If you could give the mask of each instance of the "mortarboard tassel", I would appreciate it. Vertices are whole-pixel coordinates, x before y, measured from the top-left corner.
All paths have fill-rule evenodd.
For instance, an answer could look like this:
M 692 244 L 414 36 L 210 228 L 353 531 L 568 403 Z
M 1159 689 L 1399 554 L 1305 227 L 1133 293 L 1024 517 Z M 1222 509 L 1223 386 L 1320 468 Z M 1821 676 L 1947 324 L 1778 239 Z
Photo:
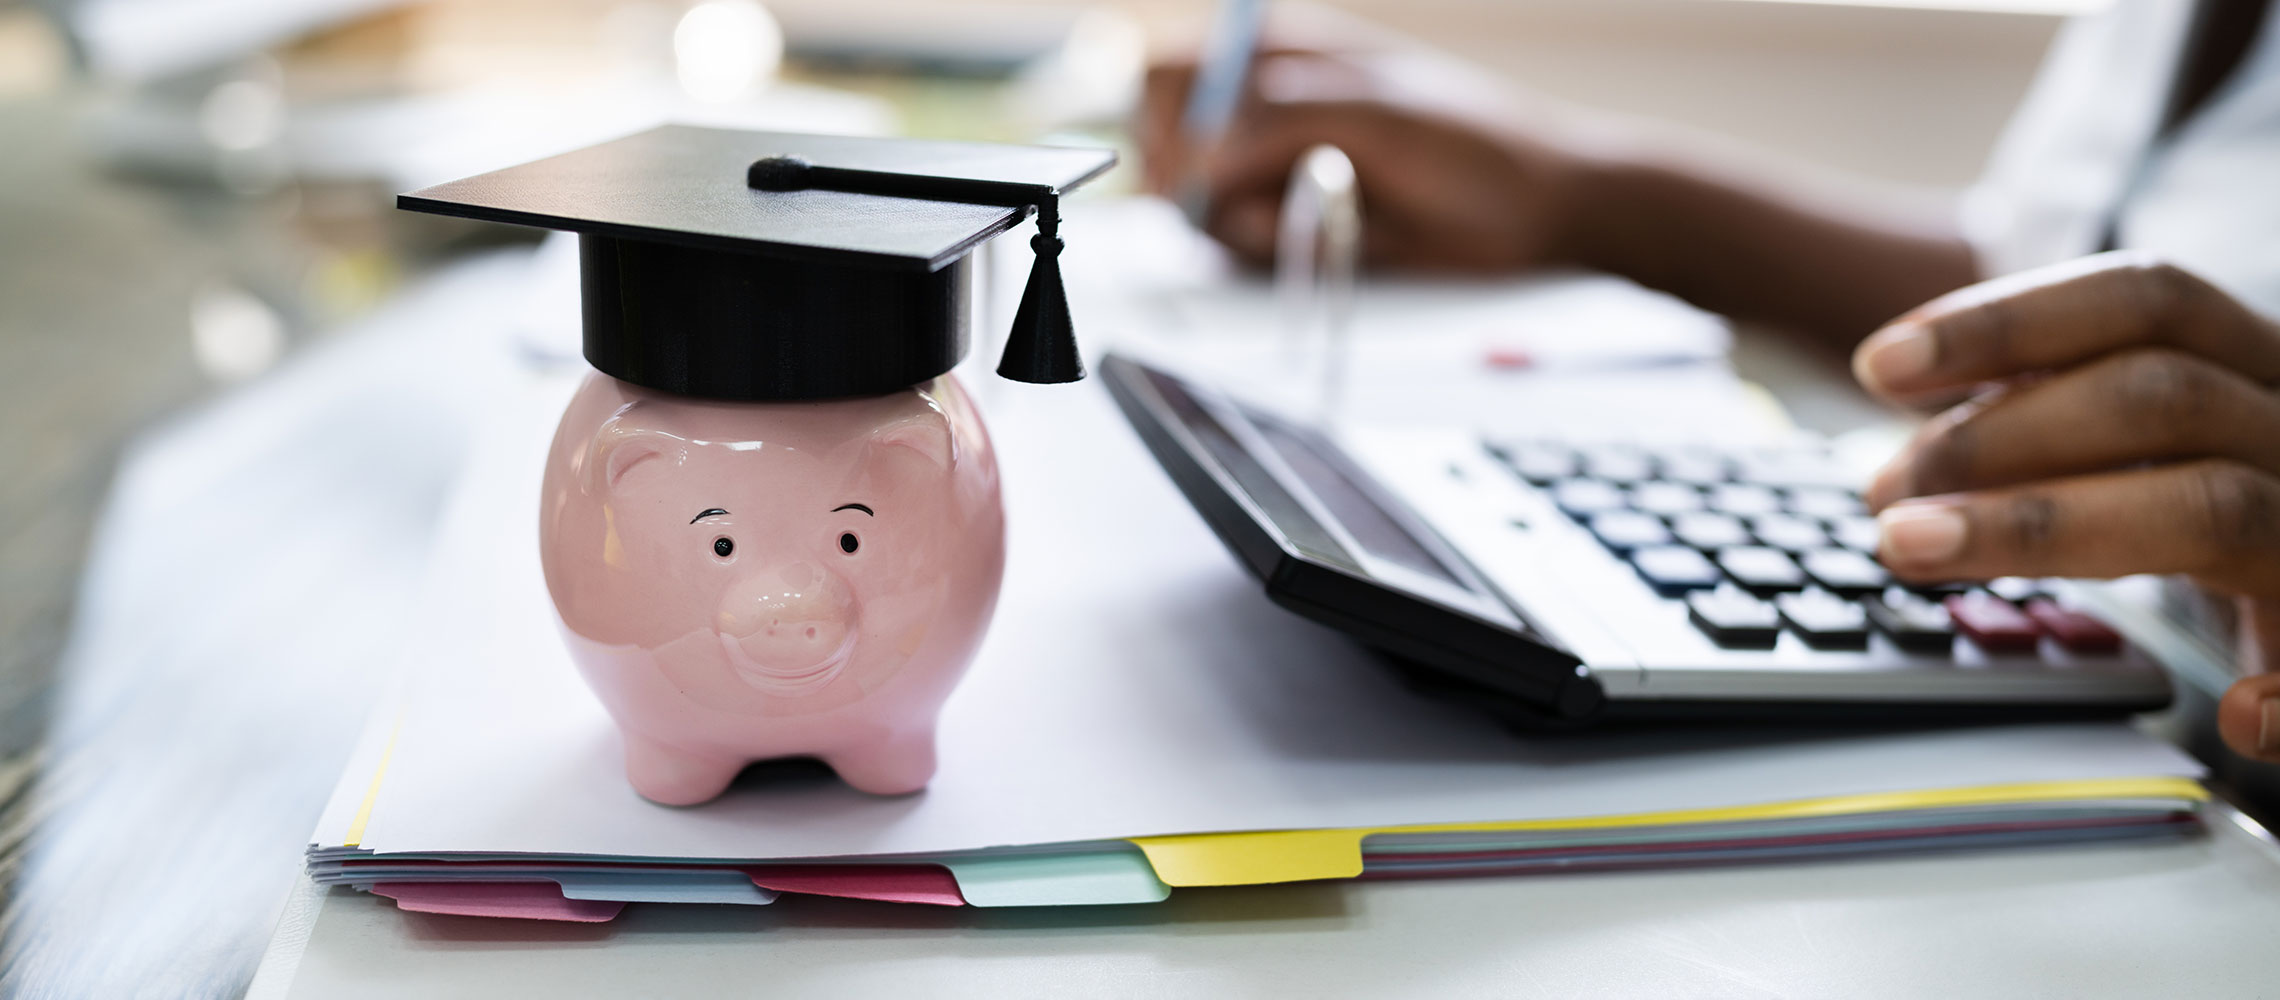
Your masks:
M 1037 212 L 1038 234 L 1031 240 L 1035 262 L 997 371 L 1001 377 L 1026 383 L 1045 384 L 1081 381 L 1086 373 L 1077 346 L 1058 261 L 1064 243 L 1058 238 L 1058 192 L 1046 185 L 897 173 L 817 165 L 801 156 L 787 154 L 761 158 L 747 168 L 746 185 L 762 191 L 791 191 L 809 188 L 1033 209 Z
M 1085 373 L 1075 336 L 1057 257 L 1065 244 L 1057 236 L 1058 217 L 1056 201 L 1046 200 L 1039 204 L 1038 232 L 1031 240 L 1035 261 L 997 372 L 1002 377 L 1016 381 L 1041 384 L 1076 382 L 1084 378 Z

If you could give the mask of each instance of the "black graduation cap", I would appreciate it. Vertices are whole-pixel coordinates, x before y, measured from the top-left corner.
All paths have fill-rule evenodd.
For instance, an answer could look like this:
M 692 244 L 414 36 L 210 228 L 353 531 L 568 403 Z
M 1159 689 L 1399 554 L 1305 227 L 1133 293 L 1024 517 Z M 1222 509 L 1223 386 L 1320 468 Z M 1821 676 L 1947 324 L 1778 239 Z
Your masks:
M 950 371 L 966 352 L 969 251 L 1037 213 L 1036 261 L 998 372 L 1009 379 L 1045 384 L 1083 378 L 1057 261 L 1058 198 L 1113 166 L 1116 154 L 1102 150 L 750 132 L 675 125 L 399 196 L 402 209 L 577 232 L 580 236 L 585 356 L 598 370 L 628 382 L 672 393 L 731 400 L 801 400 L 890 393 Z

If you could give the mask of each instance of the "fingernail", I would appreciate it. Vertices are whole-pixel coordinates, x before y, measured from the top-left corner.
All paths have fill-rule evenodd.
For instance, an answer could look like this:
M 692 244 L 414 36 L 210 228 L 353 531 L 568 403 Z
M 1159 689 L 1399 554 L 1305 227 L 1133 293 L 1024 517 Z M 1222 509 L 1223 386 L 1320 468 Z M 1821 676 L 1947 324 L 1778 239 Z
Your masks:
M 2269 698 L 2260 703 L 2260 716 L 2257 746 L 2261 753 L 2270 754 L 2280 750 L 2280 698 Z
M 1935 345 L 1929 331 L 1915 323 L 1901 323 L 1886 327 L 1873 335 L 1862 345 L 1857 374 L 1863 381 L 1889 386 L 1919 380 L 1931 374 L 1934 364 Z
M 1909 504 L 1885 509 L 1878 517 L 1880 530 L 1879 551 L 1889 561 L 1914 565 L 1931 565 L 1952 561 L 1963 552 L 1967 524 L 1959 508 L 1943 504 Z

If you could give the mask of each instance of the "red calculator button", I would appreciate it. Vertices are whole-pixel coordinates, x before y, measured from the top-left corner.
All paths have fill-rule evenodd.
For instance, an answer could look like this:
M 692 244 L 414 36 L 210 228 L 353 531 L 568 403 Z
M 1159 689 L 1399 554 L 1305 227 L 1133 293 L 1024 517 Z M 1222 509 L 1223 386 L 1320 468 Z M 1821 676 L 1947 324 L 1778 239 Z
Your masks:
M 2122 637 L 2116 631 L 2097 619 L 2083 612 L 2066 608 L 2047 598 L 2036 598 L 2026 603 L 2026 613 L 2068 650 L 2081 653 L 2117 653 L 2122 645 Z
M 1977 591 L 1948 597 L 1945 603 L 1957 631 L 1988 652 L 2033 651 L 2041 634 L 2040 627 L 2014 604 L 1990 593 Z

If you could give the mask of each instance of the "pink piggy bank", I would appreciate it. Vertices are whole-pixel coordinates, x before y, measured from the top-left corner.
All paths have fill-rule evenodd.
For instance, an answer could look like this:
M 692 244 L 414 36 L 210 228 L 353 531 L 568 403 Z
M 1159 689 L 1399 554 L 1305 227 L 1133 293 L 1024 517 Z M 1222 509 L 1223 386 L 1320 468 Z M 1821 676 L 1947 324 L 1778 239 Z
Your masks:
M 994 609 L 1004 566 L 1004 524 L 998 474 L 989 438 L 968 396 L 950 375 L 889 395 L 804 403 L 725 402 L 667 395 L 594 373 L 579 389 L 560 423 L 546 467 L 540 525 L 545 576 L 577 666 L 624 734 L 626 776 L 641 795 L 659 803 L 688 806 L 715 798 L 749 761 L 793 755 L 819 756 L 853 787 L 881 795 L 923 789 L 935 770 L 935 730 L 939 709 L 970 663 Z

